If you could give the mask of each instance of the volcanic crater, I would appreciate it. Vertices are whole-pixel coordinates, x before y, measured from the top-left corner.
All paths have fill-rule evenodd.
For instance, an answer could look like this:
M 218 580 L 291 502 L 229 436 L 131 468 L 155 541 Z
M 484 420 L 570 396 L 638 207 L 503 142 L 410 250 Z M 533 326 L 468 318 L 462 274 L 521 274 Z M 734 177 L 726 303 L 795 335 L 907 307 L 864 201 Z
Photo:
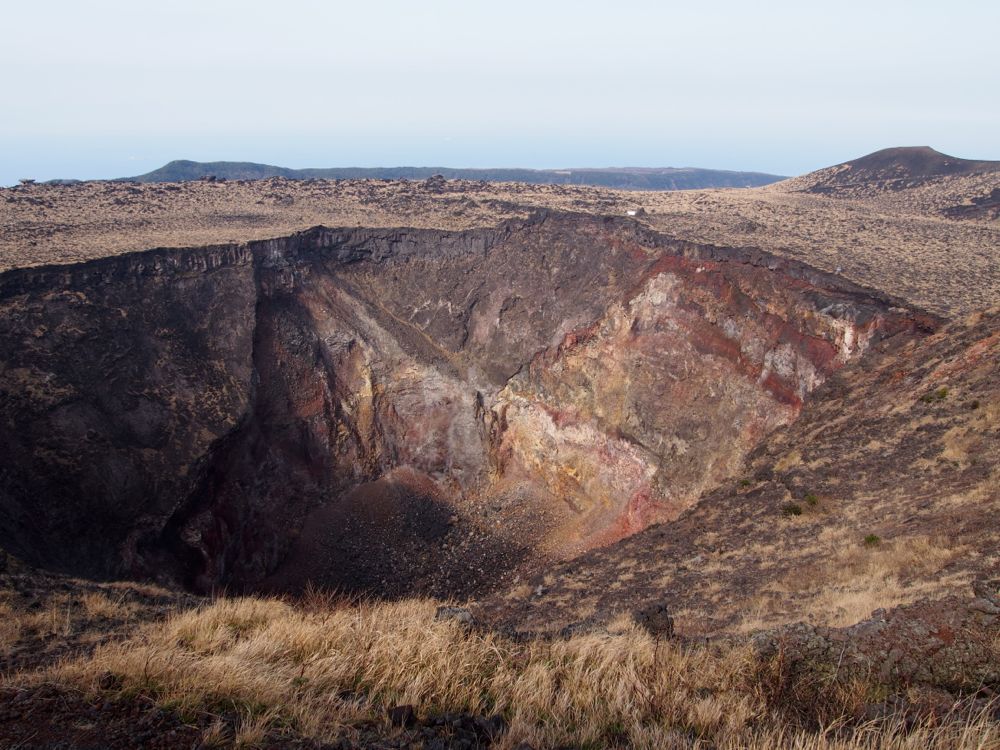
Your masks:
M 703 494 L 734 478 L 749 454 L 773 431 L 794 421 L 817 387 L 879 342 L 919 340 L 939 327 L 940 319 L 912 305 L 805 263 L 752 247 L 726 247 L 677 239 L 633 220 L 564 211 L 539 211 L 486 230 L 315 228 L 269 240 L 136 252 L 79 263 L 14 269 L 0 275 L 0 350 L 4 351 L 0 443 L 0 545 L 30 564 L 79 575 L 154 579 L 203 593 L 215 590 L 297 592 L 309 585 L 389 598 L 418 594 L 464 598 L 494 591 L 563 561 L 679 516 Z

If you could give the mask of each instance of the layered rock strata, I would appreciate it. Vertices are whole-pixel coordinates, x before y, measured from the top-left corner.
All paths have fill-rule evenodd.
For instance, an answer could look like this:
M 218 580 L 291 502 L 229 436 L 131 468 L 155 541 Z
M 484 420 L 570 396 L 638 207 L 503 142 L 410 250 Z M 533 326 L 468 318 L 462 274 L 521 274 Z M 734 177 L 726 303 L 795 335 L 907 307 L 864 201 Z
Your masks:
M 815 386 L 882 337 L 919 335 L 937 325 L 934 318 L 834 276 L 754 249 L 713 247 L 674 240 L 626 220 L 567 214 L 543 214 L 486 231 L 315 229 L 281 239 L 184 250 L 156 250 L 72 265 L 15 270 L 0 275 L 0 450 L 0 544 L 35 564 L 94 575 L 136 575 L 178 580 L 199 591 L 221 586 L 295 588 L 309 581 L 354 590 L 461 592 L 482 588 L 528 560 L 568 557 L 677 516 L 702 493 L 735 472 L 749 451 L 776 427 L 792 421 Z

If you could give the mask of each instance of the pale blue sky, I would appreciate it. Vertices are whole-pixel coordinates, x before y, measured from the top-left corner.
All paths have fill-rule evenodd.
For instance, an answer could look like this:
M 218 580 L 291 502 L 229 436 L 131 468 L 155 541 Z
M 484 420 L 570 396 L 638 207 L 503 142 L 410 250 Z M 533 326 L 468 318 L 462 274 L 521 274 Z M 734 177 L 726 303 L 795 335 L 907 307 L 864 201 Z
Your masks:
M 693 166 L 799 173 L 893 145 L 929 145 L 961 157 L 1000 159 L 1000 1 L 911 2 L 666 2 L 562 0 L 336 2 L 232 0 L 75 0 L 3 1 L 0 42 L 0 185 L 24 177 L 113 177 L 145 172 L 175 158 L 256 161 L 291 166 Z

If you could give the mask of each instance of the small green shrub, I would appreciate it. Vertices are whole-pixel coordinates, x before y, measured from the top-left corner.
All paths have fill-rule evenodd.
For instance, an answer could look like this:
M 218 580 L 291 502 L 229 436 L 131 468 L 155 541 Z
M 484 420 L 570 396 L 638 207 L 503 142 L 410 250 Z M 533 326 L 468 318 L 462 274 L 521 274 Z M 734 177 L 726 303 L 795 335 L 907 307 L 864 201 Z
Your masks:
M 750 479 L 745 478 L 740 480 L 739 481 L 739 486 L 742 487 L 749 487 L 752 483 Z
M 781 511 L 783 516 L 787 517 L 800 516 L 802 513 L 802 507 L 795 503 L 789 503 L 782 506 Z
M 880 537 L 875 534 L 869 534 L 865 536 L 863 541 L 865 546 L 870 547 L 876 547 L 880 545 L 881 541 Z
M 948 396 L 950 390 L 946 387 L 941 387 L 920 397 L 920 400 L 925 403 L 930 403 L 942 401 Z
M 815 507 L 818 502 L 818 498 L 815 494 L 810 492 L 805 494 L 804 501 L 811 507 Z

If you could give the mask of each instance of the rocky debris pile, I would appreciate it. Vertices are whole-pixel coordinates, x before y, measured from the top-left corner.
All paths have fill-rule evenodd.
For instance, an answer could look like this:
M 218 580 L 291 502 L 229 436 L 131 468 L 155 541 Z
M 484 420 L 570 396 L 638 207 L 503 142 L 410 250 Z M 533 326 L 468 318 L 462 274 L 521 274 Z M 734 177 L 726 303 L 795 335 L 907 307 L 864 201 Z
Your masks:
M 444 192 L 447 188 L 448 182 L 443 175 L 435 174 L 423 181 L 422 184 L 423 189 L 428 192 L 439 193 Z
M 780 665 L 782 681 L 804 685 L 840 685 L 874 683 L 890 693 L 882 704 L 866 706 L 870 714 L 900 709 L 899 701 L 915 701 L 917 696 L 932 696 L 941 705 L 920 706 L 920 710 L 951 711 L 954 695 L 978 696 L 985 701 L 1000 693 L 1000 579 L 981 579 L 973 585 L 974 598 L 955 596 L 934 600 L 925 600 L 889 611 L 877 610 L 869 619 L 847 628 L 830 628 L 801 623 L 757 634 L 751 639 L 760 660 Z

